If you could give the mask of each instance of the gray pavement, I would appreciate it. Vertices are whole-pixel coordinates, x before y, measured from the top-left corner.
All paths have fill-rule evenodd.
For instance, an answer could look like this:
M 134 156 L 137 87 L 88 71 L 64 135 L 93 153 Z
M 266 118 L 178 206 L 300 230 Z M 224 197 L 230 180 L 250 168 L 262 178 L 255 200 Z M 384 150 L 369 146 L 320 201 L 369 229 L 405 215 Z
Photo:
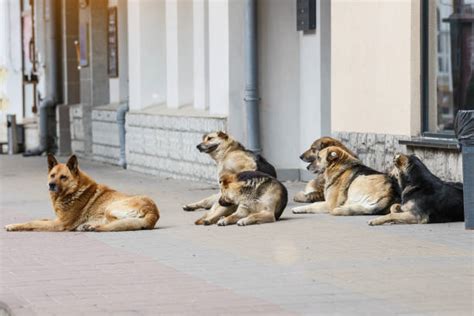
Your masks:
M 180 206 L 213 193 L 217 188 L 212 185 L 158 178 L 82 160 L 80 166 L 98 181 L 123 191 L 150 195 L 160 208 L 161 218 L 155 230 L 117 233 L 68 233 L 0 232 L 0 298 L 15 315 L 86 315 L 239 314 L 386 315 L 473 315 L 474 253 L 474 233 L 464 230 L 463 223 L 370 227 L 365 223 L 372 217 L 335 217 L 328 215 L 294 215 L 290 213 L 291 203 L 278 223 L 244 227 L 194 226 L 194 222 L 203 212 L 183 212 Z M 46 158 L 0 156 L 0 225 L 40 218 L 53 217 L 46 185 Z M 303 187 L 304 183 L 286 183 L 291 196 Z

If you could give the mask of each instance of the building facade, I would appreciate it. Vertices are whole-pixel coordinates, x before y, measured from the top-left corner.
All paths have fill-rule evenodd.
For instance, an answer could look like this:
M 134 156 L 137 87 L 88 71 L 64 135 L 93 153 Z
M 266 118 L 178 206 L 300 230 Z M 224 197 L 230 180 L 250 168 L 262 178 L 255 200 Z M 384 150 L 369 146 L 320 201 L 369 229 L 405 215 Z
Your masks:
M 473 59 L 474 51 L 473 16 L 474 0 L 370 1 L 225 0 L 34 0 L 32 7 L 35 39 L 56 38 L 56 61 L 60 62 L 57 79 L 60 83 L 55 102 L 55 148 L 61 154 L 72 152 L 92 159 L 125 166 L 129 169 L 162 176 L 215 182 L 215 169 L 212 161 L 194 148 L 205 132 L 225 129 L 246 146 L 251 133 L 258 133 L 262 154 L 275 165 L 281 179 L 305 180 L 311 177 L 298 157 L 315 139 L 325 135 L 332 135 L 343 140 L 370 166 L 382 170 L 389 168 L 395 152 L 416 153 L 422 157 L 436 174 L 451 180 L 461 180 L 461 161 L 453 131 L 453 120 L 458 109 L 474 109 Z M 245 101 L 248 87 L 247 66 L 249 7 L 255 6 L 259 125 L 257 132 L 249 127 Z M 20 101 L 11 102 L 1 113 L 14 112 L 21 118 L 36 116 L 19 110 L 29 103 L 28 97 L 22 96 Z M 38 90 L 48 82 L 47 64 L 38 67 Z M 9 27 L 14 19 L 25 20 L 27 5 L 1 13 L 23 10 L 23 14 L 10 14 Z M 37 60 L 48 61 L 48 46 L 35 48 Z M 300 31 L 299 23 L 309 15 L 314 15 L 314 26 Z M 2 52 L 17 46 L 7 45 L 13 39 L 1 37 Z M 19 96 L 9 87 L 7 96 L 12 100 Z M 0 67 L 8 68 L 9 59 L 2 59 Z M 47 25 L 54 22 L 57 27 L 57 34 Z M 7 0 L 4 5 L 16 5 L 17 1 Z

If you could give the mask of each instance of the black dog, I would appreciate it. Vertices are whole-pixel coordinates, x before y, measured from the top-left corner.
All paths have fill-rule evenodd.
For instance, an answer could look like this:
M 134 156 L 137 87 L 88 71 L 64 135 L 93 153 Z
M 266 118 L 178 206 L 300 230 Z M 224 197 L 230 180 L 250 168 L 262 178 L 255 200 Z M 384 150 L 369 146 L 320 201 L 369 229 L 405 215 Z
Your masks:
M 390 214 L 376 218 L 370 221 L 368 225 L 381 225 L 385 223 L 418 224 L 464 221 L 463 192 L 463 184 L 443 181 L 429 171 L 419 158 L 413 155 L 404 155 L 400 154 L 395 156 L 394 161 L 394 168 L 392 173 L 398 180 L 401 190 L 402 203 L 392 205 Z

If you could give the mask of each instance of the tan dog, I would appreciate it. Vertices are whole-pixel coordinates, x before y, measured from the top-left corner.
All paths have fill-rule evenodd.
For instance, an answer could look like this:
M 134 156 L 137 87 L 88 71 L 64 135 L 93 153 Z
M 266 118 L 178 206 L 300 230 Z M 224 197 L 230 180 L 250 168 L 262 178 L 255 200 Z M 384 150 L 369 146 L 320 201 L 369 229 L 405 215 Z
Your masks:
M 276 172 L 274 167 L 261 156 L 246 149 L 244 146 L 224 132 L 220 131 L 204 135 L 201 143 L 197 145 L 197 149 L 201 152 L 208 153 L 217 165 L 218 180 L 224 174 L 234 173 L 235 174 L 244 171 L 253 171 L 257 170 L 268 174 L 276 178 Z M 183 206 L 184 211 L 192 211 L 203 208 L 212 209 L 194 223 L 197 225 L 206 225 L 215 224 L 223 216 L 227 216 L 234 212 L 236 208 L 235 206 L 223 207 L 218 202 L 220 194 L 216 194 L 199 201 Z
M 332 146 L 320 151 L 316 159 L 307 167 L 311 171 L 318 171 L 324 173 L 325 189 L 324 194 L 325 198 L 325 202 L 316 202 L 310 205 L 293 208 L 293 213 L 329 213 L 333 215 L 361 215 L 384 214 L 388 213 L 388 208 L 394 203 L 399 200 L 397 183 L 387 175 L 376 171 L 364 165 L 350 154 L 341 148 Z
M 221 226 L 236 224 L 242 226 L 274 222 L 279 219 L 287 204 L 288 200 L 288 194 L 286 189 L 283 184 L 276 179 L 264 173 L 256 171 L 245 171 L 238 174 L 227 174 L 222 176 L 220 180 L 221 196 L 218 203 L 223 206 L 237 206 L 237 210 L 229 216 L 221 218 L 217 224 Z
M 324 175 L 321 173 L 317 173 L 316 178 L 308 182 L 304 190 L 297 193 L 294 198 L 294 202 L 309 203 L 320 201 L 324 201 Z M 316 159 L 318 154 L 322 149 L 332 146 L 340 147 L 341 148 L 353 157 L 357 158 L 357 155 L 350 150 L 343 144 L 339 140 L 329 137 L 321 137 L 313 142 L 309 149 L 304 152 L 299 158 L 305 162 L 312 163 Z
M 153 229 L 159 218 L 159 211 L 153 200 L 145 196 L 129 196 L 111 189 L 104 185 L 98 184 L 87 175 L 79 169 L 76 155 L 71 156 L 66 164 L 59 163 L 51 153 L 48 157 L 48 185 L 51 199 L 57 218 L 53 220 L 37 220 L 25 223 L 6 225 L 5 230 L 10 231 L 93 231 L 101 232 L 110 231 L 121 231 L 147 229 Z

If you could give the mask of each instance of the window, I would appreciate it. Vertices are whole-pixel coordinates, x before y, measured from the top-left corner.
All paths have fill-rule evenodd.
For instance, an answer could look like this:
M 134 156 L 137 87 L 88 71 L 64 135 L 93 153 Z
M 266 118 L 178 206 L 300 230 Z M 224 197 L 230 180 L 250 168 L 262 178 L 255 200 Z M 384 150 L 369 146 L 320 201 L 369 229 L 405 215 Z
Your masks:
M 459 109 L 474 109 L 474 0 L 423 0 L 422 5 L 422 88 L 423 120 L 422 125 L 424 134 L 435 134 L 439 136 L 454 136 L 453 131 L 454 118 Z

